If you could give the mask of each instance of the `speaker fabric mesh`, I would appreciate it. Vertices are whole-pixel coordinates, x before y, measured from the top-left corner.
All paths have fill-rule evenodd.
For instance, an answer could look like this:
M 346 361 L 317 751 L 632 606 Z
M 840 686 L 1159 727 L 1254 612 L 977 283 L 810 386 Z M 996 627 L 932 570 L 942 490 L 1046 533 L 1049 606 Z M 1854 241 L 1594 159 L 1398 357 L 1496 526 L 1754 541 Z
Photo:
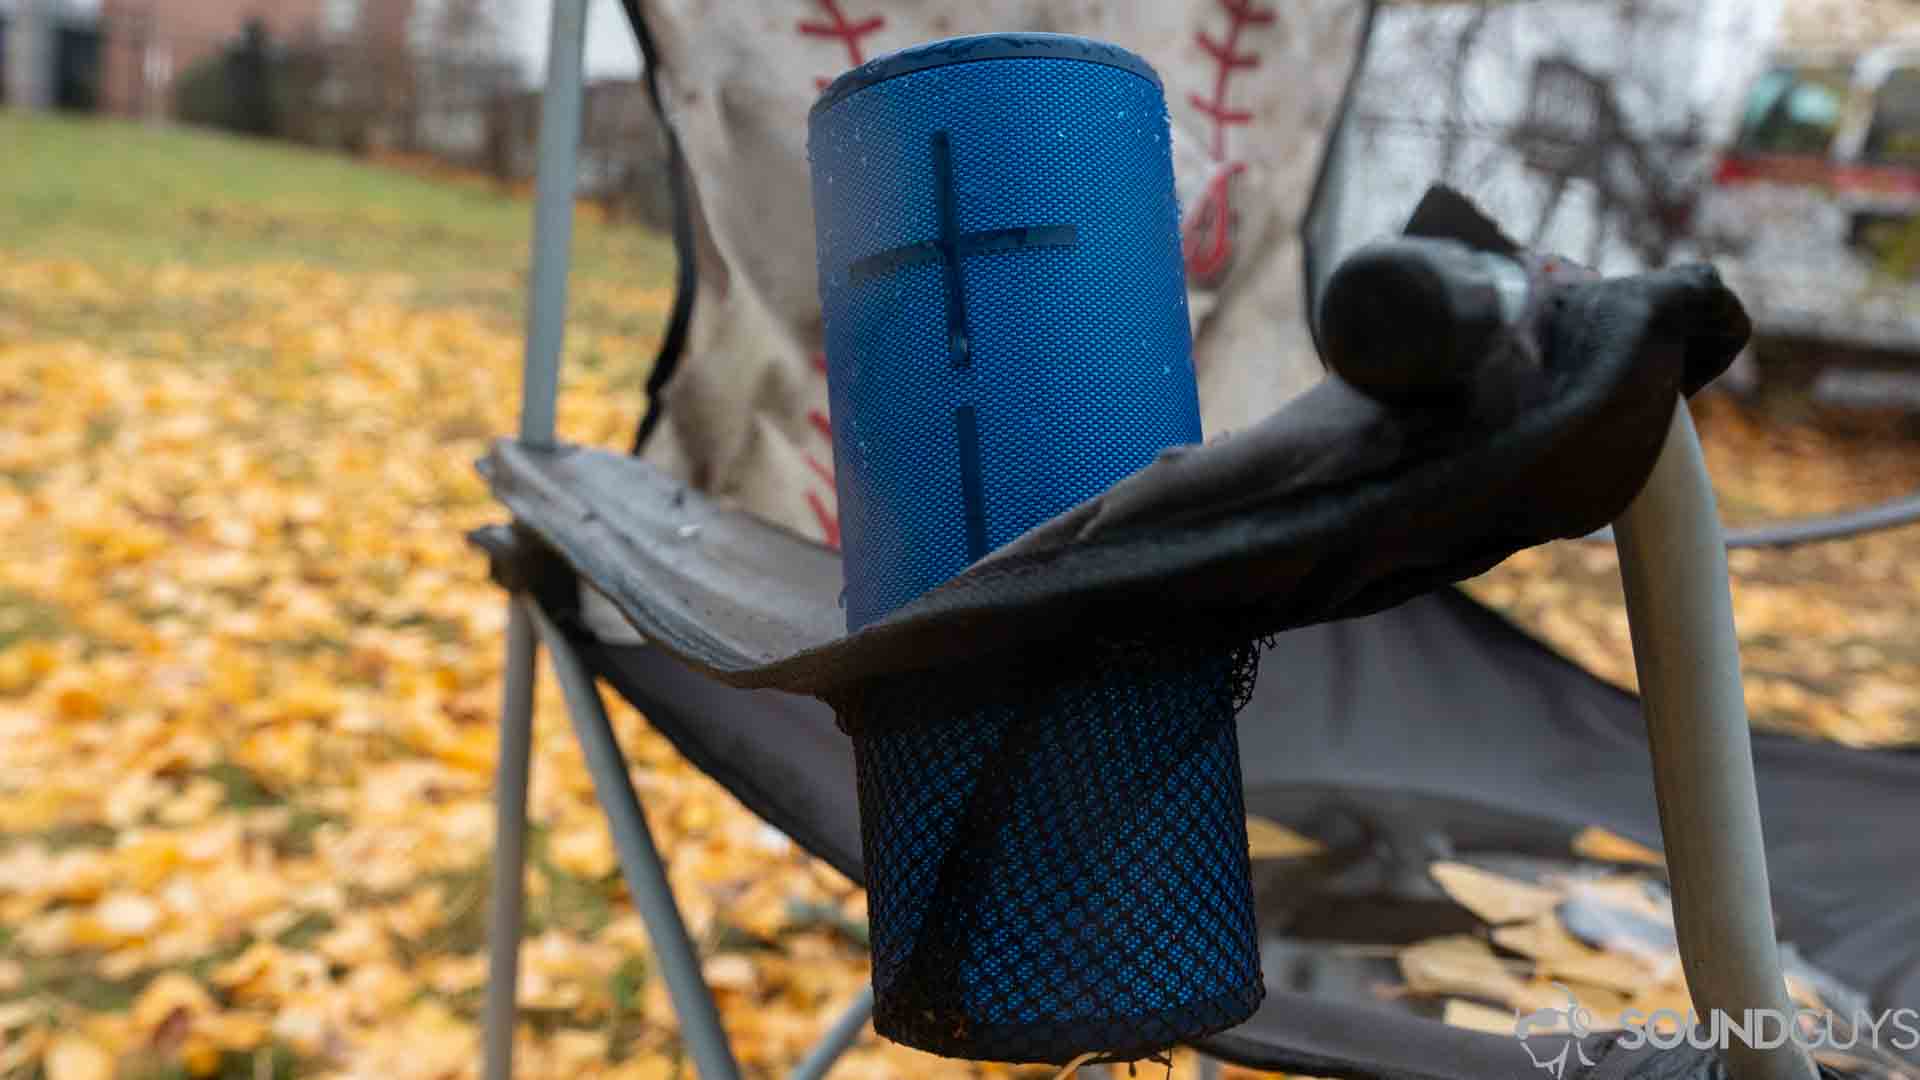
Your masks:
M 1073 59 L 984 59 L 914 71 L 850 93 L 813 117 L 809 141 L 850 628 L 859 628 L 953 576 L 985 551 L 970 552 L 955 410 L 973 410 L 987 551 L 1144 467 L 1166 446 L 1198 441 L 1201 435 L 1164 98 L 1155 82 L 1120 68 Z M 960 239 L 1015 229 L 1073 228 L 1072 243 L 981 251 L 958 256 L 969 363 L 953 363 L 945 260 L 932 258 L 854 279 L 861 260 L 936 240 L 941 235 L 942 171 L 936 165 L 935 136 L 947 140 L 954 220 Z
M 1052 35 L 1000 35 L 938 43 L 877 60 L 833 85 L 810 116 L 811 161 L 849 627 L 856 630 L 910 602 L 994 549 L 1150 464 L 1164 448 L 1201 439 L 1165 101 L 1145 62 L 1098 43 Z M 1196 643 L 1133 643 L 1119 650 L 1091 627 L 1084 641 L 1062 643 L 1049 664 L 869 680 L 834 703 L 855 744 L 874 953 L 875 1023 L 881 1034 L 940 1054 L 1007 1061 L 1064 1061 L 1086 1051 L 1134 1058 L 1233 1024 L 1249 1016 L 1262 995 L 1233 716 L 1251 686 L 1252 654 Z

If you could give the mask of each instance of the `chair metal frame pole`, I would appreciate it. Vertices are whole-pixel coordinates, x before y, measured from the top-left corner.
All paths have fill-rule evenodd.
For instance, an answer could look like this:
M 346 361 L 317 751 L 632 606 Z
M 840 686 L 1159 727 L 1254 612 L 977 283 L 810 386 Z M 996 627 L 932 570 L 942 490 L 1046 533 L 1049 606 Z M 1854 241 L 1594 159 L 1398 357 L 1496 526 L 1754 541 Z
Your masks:
M 587 0 L 554 0 L 538 146 L 534 224 L 520 423 L 520 439 L 536 446 L 553 442 L 581 120 Z M 489 929 L 489 972 L 483 1023 L 484 1073 L 486 1080 L 509 1080 L 512 1074 L 519 948 L 523 930 L 525 846 L 537 642 L 529 596 L 509 596 L 508 639 L 496 782 L 496 826 Z
M 1777 1023 L 1794 1023 L 1777 949 L 1725 546 L 1709 475 L 1686 402 L 1680 399 L 1672 415 L 1665 444 L 1645 486 L 1614 526 L 1653 768 L 1657 802 L 1673 895 L 1678 948 L 1696 1011 L 1707 1024 L 1716 1010 L 1746 1029 L 1747 1010 L 1771 1010 Z M 1753 1047 L 1732 1036 L 1723 1055 L 1735 1080 L 1815 1080 L 1813 1063 L 1790 1036 L 1773 1048 Z
M 533 245 L 530 273 L 520 439 L 532 445 L 550 445 L 554 439 L 559 373 L 565 321 L 584 94 L 584 58 L 587 0 L 555 0 L 552 11 L 546 78 L 538 133 Z
M 873 990 L 869 984 L 857 995 L 790 1075 L 790 1080 L 821 1080 L 837 1060 L 858 1041 L 871 1017 L 874 1006 Z
M 537 647 L 545 643 L 612 834 L 624 876 L 641 915 L 697 1072 L 705 1080 L 739 1080 L 737 1064 L 667 877 L 665 865 L 647 825 L 594 679 L 567 639 L 540 610 L 534 597 L 517 593 L 510 598 L 496 793 L 496 827 L 489 933 L 489 975 L 483 1024 L 485 1080 L 511 1078 L 519 949 L 524 923 L 525 848 Z M 584 52 L 587 0 L 554 0 L 541 114 L 520 427 L 520 441 L 537 447 L 554 444 L 584 89 Z M 847 1008 L 793 1073 L 794 1080 L 818 1080 L 859 1038 L 873 1012 L 870 987 Z
M 607 817 L 624 878 L 645 926 L 656 962 L 681 1028 L 682 1039 L 702 1080 L 739 1080 L 738 1067 L 710 988 L 706 984 L 696 949 L 673 894 L 665 864 L 647 823 L 628 772 L 627 760 L 614 733 L 595 680 L 569 640 L 529 597 L 518 597 L 514 610 L 545 646 L 595 788 L 596 797 Z M 792 1074 L 794 1080 L 819 1080 L 859 1038 L 874 1008 L 869 987 L 846 1009 Z M 509 925 L 517 948 L 520 912 L 514 911 Z M 489 986 L 490 1009 L 499 993 Z M 510 1041 L 511 1014 L 504 1028 Z
M 607 816 L 624 878 L 647 930 L 655 964 L 666 984 L 675 1013 L 680 1021 L 682 1039 L 702 1080 L 737 1080 L 739 1072 L 695 948 L 672 892 L 664 862 L 653 839 L 629 776 L 627 762 L 610 724 L 596 683 L 568 640 L 543 612 L 534 607 L 531 615 L 559 683 L 600 804 Z
M 530 765 L 536 640 L 526 597 L 515 595 L 508 598 L 507 652 L 496 779 L 496 821 L 488 931 L 489 965 L 483 1019 L 485 1080 L 509 1080 L 512 1068 L 519 948 L 523 929 L 525 846 Z

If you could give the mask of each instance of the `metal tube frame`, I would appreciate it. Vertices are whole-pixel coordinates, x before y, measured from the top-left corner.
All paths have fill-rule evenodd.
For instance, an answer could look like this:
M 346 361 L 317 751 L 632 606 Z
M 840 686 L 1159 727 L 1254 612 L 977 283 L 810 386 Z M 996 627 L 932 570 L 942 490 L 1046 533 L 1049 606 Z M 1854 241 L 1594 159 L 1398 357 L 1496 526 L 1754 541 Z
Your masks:
M 680 1023 L 682 1039 L 702 1080 L 737 1080 L 738 1070 L 692 940 L 670 888 L 666 866 L 652 837 L 629 776 L 626 759 L 612 730 L 596 682 L 563 634 L 536 606 L 531 617 L 547 650 L 601 807 L 607 816 L 622 872 L 653 947 L 654 959 Z
M 593 677 L 571 645 L 528 595 L 510 596 L 496 792 L 496 826 L 489 931 L 489 975 L 484 1014 L 484 1075 L 487 1080 L 511 1080 L 519 948 L 524 925 L 524 883 L 536 652 L 544 641 L 611 832 L 625 879 L 644 922 L 691 1057 L 701 1080 L 739 1080 L 737 1064 L 645 818 Z M 587 0 L 555 0 L 540 128 L 520 437 L 528 445 L 552 445 L 554 438 L 584 83 L 583 63 Z M 872 1014 L 873 999 L 870 987 L 854 1000 L 792 1074 L 795 1080 L 819 1080 L 859 1038 Z
M 791 1080 L 821 1080 L 840 1057 L 856 1043 L 871 1018 L 874 1006 L 873 991 L 870 984 L 860 992 L 790 1075 Z
M 584 92 L 584 52 L 587 0 L 555 0 L 552 10 L 546 83 L 542 96 L 537 152 L 533 247 L 531 260 L 520 434 L 523 441 L 536 445 L 550 445 L 554 437 L 561 348 L 563 338 Z
M 1705 1023 L 1716 1011 L 1743 1025 L 1750 1010 L 1770 1010 L 1779 1023 L 1794 1023 L 1777 950 L 1725 547 L 1711 482 L 1685 399 L 1673 411 L 1663 450 L 1641 492 L 1616 522 L 1615 534 L 1653 767 L 1657 802 L 1673 894 L 1677 944 L 1696 1012 Z M 1731 1037 L 1723 1055 L 1735 1080 L 1814 1080 L 1815 1067 L 1791 1037 L 1773 1048 L 1760 1048 Z
M 524 922 L 524 868 L 536 643 L 527 600 L 516 595 L 508 598 L 507 653 L 496 779 L 496 822 L 488 932 L 489 964 L 483 1020 L 484 1080 L 509 1080 L 512 1068 L 519 948 Z
M 586 0 L 554 0 L 549 39 L 548 64 L 537 150 L 536 195 L 520 423 L 520 438 L 534 445 L 551 444 L 554 431 L 583 96 Z M 485 1080 L 509 1080 L 512 1072 L 519 946 L 523 928 L 526 808 L 530 772 L 532 715 L 536 644 L 530 597 L 509 597 L 508 640 L 496 786 L 496 828 L 489 929 L 489 973 L 483 1024 L 484 1072 Z

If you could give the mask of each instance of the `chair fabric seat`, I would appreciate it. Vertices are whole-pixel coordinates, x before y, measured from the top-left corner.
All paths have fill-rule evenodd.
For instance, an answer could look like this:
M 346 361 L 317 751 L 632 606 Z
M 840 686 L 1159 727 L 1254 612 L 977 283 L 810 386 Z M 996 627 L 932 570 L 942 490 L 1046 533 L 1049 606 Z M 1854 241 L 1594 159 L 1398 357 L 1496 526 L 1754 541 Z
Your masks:
M 1564 855 L 1582 827 L 1599 826 L 1657 848 L 1659 832 L 1644 730 L 1635 698 L 1597 680 L 1464 595 L 1447 589 L 1384 613 L 1285 633 L 1266 650 L 1254 699 L 1239 718 L 1248 811 L 1329 843 L 1331 860 L 1389 852 Z M 1891 811 L 1920 799 L 1920 754 L 1859 751 L 1770 733 L 1753 740 L 1781 938 L 1816 967 L 1866 995 L 1876 1008 L 1920 1007 L 1920 835 Z M 856 882 L 862 879 L 852 750 L 826 704 L 800 695 L 726 687 L 652 646 L 602 643 L 566 610 L 556 614 L 592 668 L 683 752 L 758 815 Z M 1457 1029 L 1383 1005 L 1318 996 L 1270 959 L 1267 999 L 1251 1021 L 1202 1043 L 1207 1052 L 1248 1067 L 1335 1077 L 1448 1080 L 1529 1074 L 1532 1068 L 1515 1039 Z M 1716 1076 L 1713 1056 L 1684 1049 L 1659 1056 L 1618 1047 L 1602 1033 L 1569 1077 Z M 1263 931 L 1285 932 L 1286 907 L 1310 899 L 1288 893 L 1312 882 L 1311 874 L 1261 889 Z

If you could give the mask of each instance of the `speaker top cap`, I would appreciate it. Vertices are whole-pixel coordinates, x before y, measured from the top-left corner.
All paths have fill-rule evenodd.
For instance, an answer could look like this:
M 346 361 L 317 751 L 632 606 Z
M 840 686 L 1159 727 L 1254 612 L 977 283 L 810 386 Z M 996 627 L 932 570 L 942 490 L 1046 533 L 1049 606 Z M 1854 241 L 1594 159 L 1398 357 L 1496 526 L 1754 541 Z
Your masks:
M 1034 32 L 1030 33 L 994 33 L 949 38 L 908 47 L 876 58 L 839 76 L 826 88 L 810 109 L 810 119 L 824 112 L 844 98 L 870 86 L 902 75 L 947 65 L 987 60 L 1020 59 L 1063 59 L 1102 64 L 1135 74 L 1161 87 L 1158 73 L 1140 56 L 1116 45 L 1076 35 Z

